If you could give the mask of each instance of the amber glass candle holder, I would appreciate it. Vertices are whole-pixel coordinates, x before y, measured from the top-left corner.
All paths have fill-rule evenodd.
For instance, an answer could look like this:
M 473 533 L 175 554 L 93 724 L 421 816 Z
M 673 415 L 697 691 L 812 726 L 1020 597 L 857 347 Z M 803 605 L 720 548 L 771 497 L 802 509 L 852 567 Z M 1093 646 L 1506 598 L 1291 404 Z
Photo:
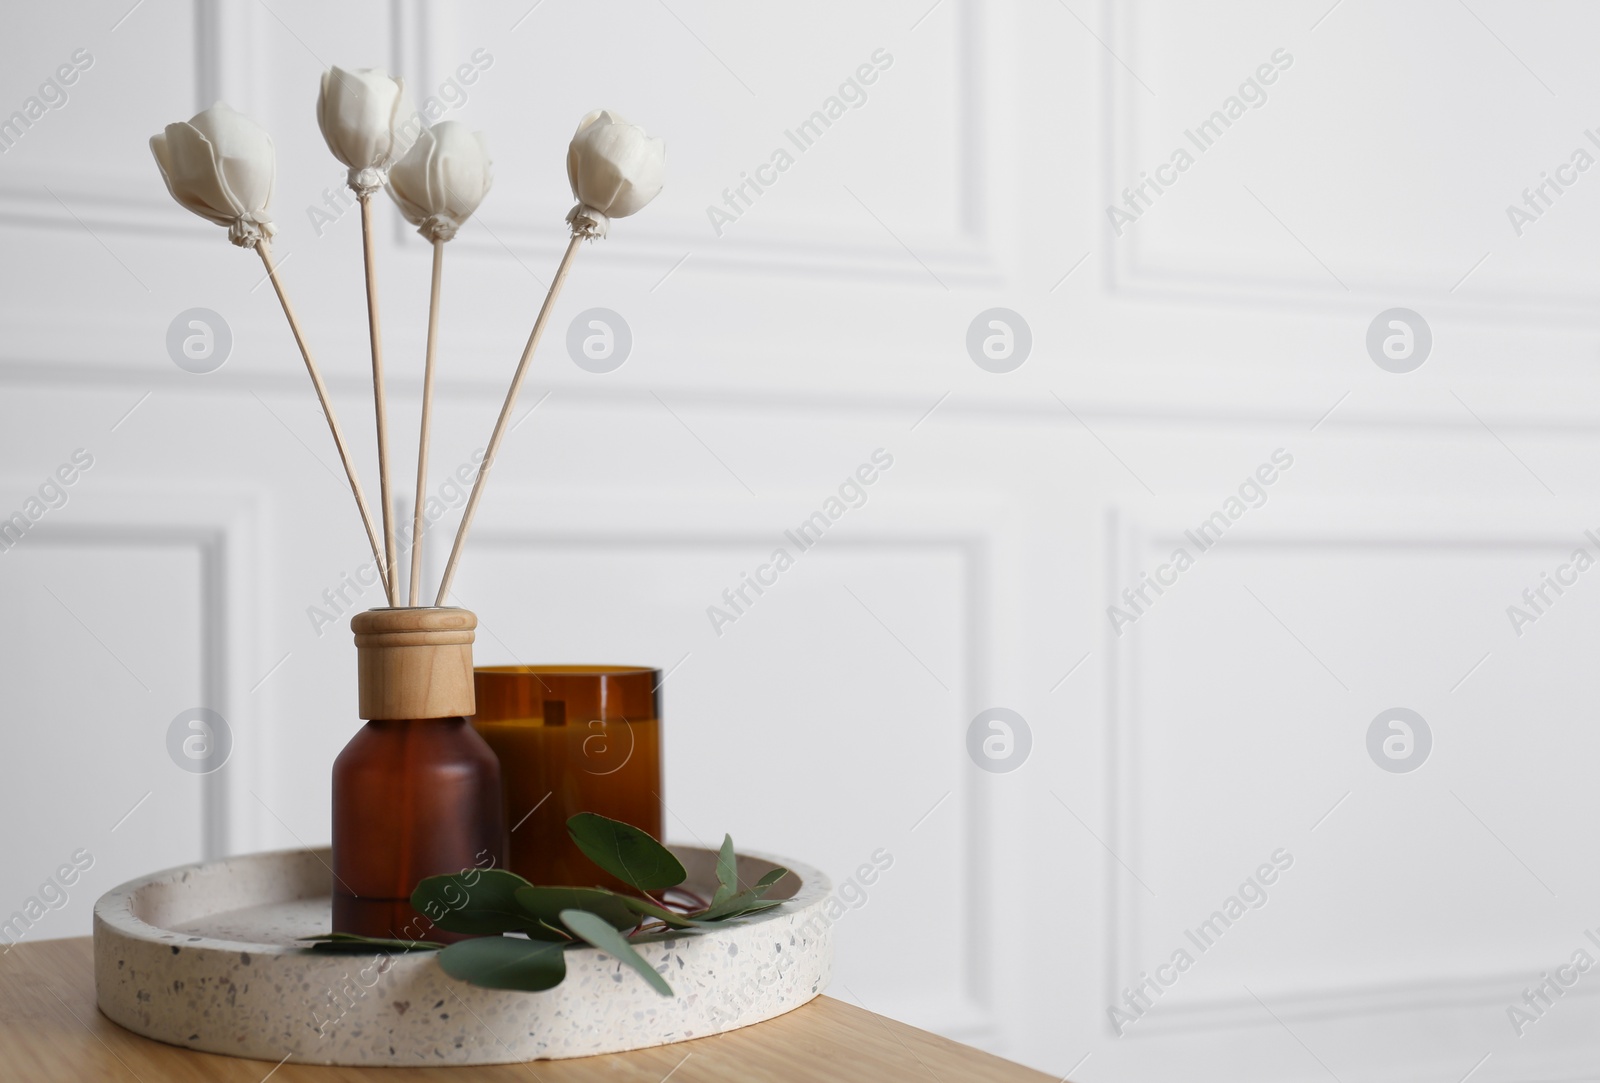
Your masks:
M 534 883 L 631 889 L 590 862 L 570 840 L 565 821 L 578 812 L 593 812 L 634 825 L 660 840 L 663 832 L 663 797 L 659 697 L 660 672 L 653 668 L 616 666 L 501 666 L 475 669 L 476 714 L 472 724 L 500 759 L 507 825 L 510 829 L 508 868 Z

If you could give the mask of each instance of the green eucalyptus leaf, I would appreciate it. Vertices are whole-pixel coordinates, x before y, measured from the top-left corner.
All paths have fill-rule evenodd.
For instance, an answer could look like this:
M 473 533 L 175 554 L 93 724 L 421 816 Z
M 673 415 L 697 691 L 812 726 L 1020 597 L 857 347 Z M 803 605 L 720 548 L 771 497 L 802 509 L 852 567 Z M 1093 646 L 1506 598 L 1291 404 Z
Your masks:
M 561 912 L 560 919 L 576 935 L 591 945 L 635 970 L 662 996 L 674 996 L 672 990 L 660 973 L 650 966 L 618 931 L 595 915 L 583 910 L 569 909 Z
M 534 992 L 547 990 L 560 984 L 566 975 L 565 944 L 501 936 L 490 936 L 455 943 L 446 947 L 439 957 L 440 966 L 452 977 L 486 988 Z
M 567 821 L 570 836 L 582 852 L 600 868 L 642 891 L 656 891 L 679 885 L 688 877 L 682 864 L 669 850 L 647 833 L 628 824 L 592 813 L 577 813 Z
M 530 937 L 536 939 L 561 941 L 565 942 L 573 940 L 571 936 L 559 923 L 553 924 L 542 919 L 537 919 L 536 924 L 523 931 Z
M 561 928 L 561 915 L 565 910 L 574 909 L 590 912 L 617 929 L 630 929 L 638 924 L 638 915 L 630 905 L 630 900 L 602 888 L 560 887 L 538 887 L 529 885 L 519 889 L 514 898 L 525 924 L 542 923 L 548 927 Z
M 758 912 L 779 905 L 784 900 L 763 900 L 762 896 L 779 880 L 789 873 L 787 869 L 780 867 L 770 871 L 760 878 L 752 889 L 740 893 L 693 915 L 697 920 L 714 922 Z
M 725 835 L 719 854 L 717 865 L 718 886 L 711 902 L 712 907 L 719 906 L 739 893 L 737 870 L 737 860 L 731 835 Z
M 749 892 L 745 892 L 726 903 L 714 912 L 707 911 L 695 916 L 700 920 L 710 924 L 715 924 L 750 915 L 779 906 L 783 900 L 762 900 L 755 897 Z
M 424 878 L 411 895 L 411 905 L 445 931 L 481 935 L 523 930 L 531 920 L 516 903 L 516 891 L 531 885 L 523 878 L 500 868 Z
M 705 926 L 707 923 L 693 916 L 688 915 L 659 906 L 649 901 L 628 896 L 619 896 L 618 898 L 635 913 L 655 918 L 664 922 L 673 928 L 686 929 Z
M 310 950 L 332 953 L 367 953 L 374 950 L 397 951 L 403 952 L 414 950 L 430 951 L 443 949 L 444 945 L 430 942 L 367 937 L 356 934 L 336 932 L 297 938 L 301 941 L 311 941 Z

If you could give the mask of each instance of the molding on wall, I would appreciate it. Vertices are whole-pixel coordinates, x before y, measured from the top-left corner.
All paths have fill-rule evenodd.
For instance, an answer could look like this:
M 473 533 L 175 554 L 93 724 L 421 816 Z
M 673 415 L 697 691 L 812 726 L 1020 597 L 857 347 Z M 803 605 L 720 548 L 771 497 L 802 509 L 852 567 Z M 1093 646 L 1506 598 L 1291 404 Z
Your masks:
M 1104 774 L 1109 847 L 1103 866 L 1106 888 L 1105 956 L 1101 987 L 1105 1005 L 1121 1004 L 1122 989 L 1138 971 L 1142 898 L 1116 854 L 1139 869 L 1142 826 L 1140 763 L 1128 750 L 1136 745 L 1141 724 L 1139 689 L 1152 675 L 1143 671 L 1138 636 L 1119 637 L 1102 623 L 1107 664 Z M 1584 511 L 1571 501 L 1531 525 L 1508 530 L 1494 514 L 1462 515 L 1462 502 L 1451 502 L 1453 530 L 1391 528 L 1371 508 L 1351 513 L 1256 530 L 1247 537 L 1228 540 L 1229 547 L 1270 548 L 1317 546 L 1332 549 L 1509 552 L 1527 550 L 1540 554 L 1569 550 L 1581 536 Z M 1507 992 L 1529 984 L 1530 977 L 1550 968 L 1550 961 L 1536 958 L 1514 970 L 1488 970 L 1468 976 L 1422 973 L 1410 980 L 1376 984 L 1331 983 L 1271 993 L 1275 1015 L 1290 1021 L 1375 1020 L 1401 1013 L 1507 1004 Z M 1105 605 L 1122 604 L 1117 595 L 1137 569 L 1150 567 L 1151 557 L 1185 543 L 1183 530 L 1194 525 L 1176 504 L 1152 501 L 1137 507 L 1113 506 L 1106 513 L 1107 548 L 1103 572 Z M 1227 995 L 1161 1003 L 1122 1037 L 1140 1042 L 1187 1032 L 1278 1026 L 1249 995 Z M 1600 996 L 1600 989 L 1569 990 L 1580 996 Z
M 912 424 L 937 403 L 927 423 L 1030 425 L 1082 431 L 1047 386 L 1021 385 L 1011 394 L 963 387 L 905 388 L 905 383 L 846 392 L 809 387 L 718 386 L 709 381 L 680 385 L 664 382 L 625 384 L 575 374 L 528 385 L 519 401 L 530 404 L 549 391 L 552 403 L 660 409 L 651 393 L 667 395 L 672 404 L 743 414 L 759 411 L 787 414 L 875 415 Z M 1445 390 L 1428 398 L 1384 399 L 1363 388 L 1344 398 L 1336 386 L 1256 394 L 1256 407 L 1245 407 L 1233 384 L 1221 378 L 1205 390 L 1174 389 L 1159 400 L 1135 399 L 1136 391 L 1086 385 L 1080 377 L 1078 388 L 1063 397 L 1081 418 L 1131 426 L 1195 425 L 1234 432 L 1254 426 L 1287 433 L 1316 431 L 1316 439 L 1358 431 L 1425 432 L 1491 440 L 1480 421 Z M 224 369 L 204 377 L 186 375 L 167 363 L 155 368 L 71 360 L 45 363 L 7 355 L 0 343 L 0 388 L 126 389 L 133 400 L 149 390 L 161 395 L 313 397 L 303 370 L 288 366 L 275 373 Z M 1499 433 L 1519 433 L 1540 437 L 1588 437 L 1600 423 L 1600 407 L 1574 392 L 1560 397 L 1536 392 L 1516 401 L 1483 385 L 1457 384 L 1474 406 L 1494 405 L 1477 412 Z M 505 383 L 440 376 L 435 396 L 448 407 L 465 402 L 502 402 Z M 371 396 L 370 374 L 327 373 L 326 382 L 339 401 L 359 402 Z M 416 396 L 421 383 L 413 378 L 392 378 L 387 384 L 391 397 Z M 1159 383 L 1168 370 L 1152 371 L 1146 386 Z M 106 353 L 122 348 L 107 341 Z
M 1204 273 L 1162 265 L 1151 258 L 1140 228 L 1129 229 L 1120 239 L 1110 232 L 1102 208 L 1120 204 L 1121 187 L 1140 175 L 1141 163 L 1132 156 L 1145 102 L 1116 57 L 1123 56 L 1134 71 L 1152 70 L 1139 54 L 1139 27 L 1159 23 L 1159 17 L 1142 10 L 1148 0 L 1101 0 L 1101 24 L 1107 47 L 1099 58 L 1103 96 L 1102 117 L 1101 205 L 1093 210 L 1099 237 L 1105 238 L 1105 289 L 1113 296 L 1162 303 L 1191 303 L 1201 300 L 1258 311 L 1267 306 L 1319 312 L 1348 311 L 1374 312 L 1393 303 L 1427 304 L 1428 312 L 1476 321 L 1503 323 L 1541 319 L 1593 329 L 1600 320 L 1593 292 L 1554 294 L 1547 289 L 1508 290 L 1497 288 L 1493 294 L 1455 294 L 1454 287 L 1466 267 L 1414 268 L 1377 279 L 1371 267 L 1362 274 L 1342 273 L 1349 290 L 1338 290 L 1328 277 L 1298 262 L 1253 276 L 1209 270 Z M 1434 282 L 1432 289 L 1418 283 Z
M 228 721 L 233 743 L 227 765 L 201 778 L 201 861 L 250 850 L 259 840 L 259 809 L 249 792 L 259 787 L 261 746 L 257 739 L 256 716 L 247 686 L 256 679 L 254 646 L 260 613 L 256 592 L 261 570 L 254 559 L 259 517 L 257 500 L 230 493 L 186 492 L 103 486 L 95 493 L 79 495 L 70 518 L 48 517 L 36 524 L 23 539 L 23 545 L 161 546 L 196 550 L 201 562 L 200 602 L 202 613 L 200 673 L 202 705 L 217 711 Z
M 164 240 L 170 237 L 172 201 L 160 183 L 153 160 L 147 158 L 147 168 L 110 173 L 99 167 L 91 175 L 80 169 L 44 168 L 24 162 L 11 163 L 0 176 L 0 222 L 74 231 L 90 227 Z M 224 73 L 237 66 L 243 19 L 231 6 L 194 0 L 191 22 L 183 31 L 191 40 L 195 84 L 194 113 L 226 96 L 236 106 L 248 111 L 247 99 L 236 91 L 244 88 L 224 81 Z
M 955 0 L 954 98 L 968 106 L 958 121 L 958 150 L 950 164 L 960 190 L 957 220 L 934 233 L 909 235 L 907 243 L 917 256 L 910 258 L 898 238 L 872 227 L 863 231 L 861 243 L 816 242 L 802 230 L 775 240 L 746 241 L 736 237 L 716 237 L 705 229 L 647 222 L 608 256 L 614 262 L 662 272 L 691 257 L 697 266 L 737 272 L 753 271 L 778 276 L 931 285 L 923 260 L 953 285 L 989 285 L 1001 282 L 986 210 L 988 148 L 985 109 L 993 97 L 985 84 L 992 76 L 982 18 L 982 0 Z M 501 203 L 493 234 L 482 228 L 466 228 L 452 245 L 452 251 L 528 257 L 538 269 L 554 265 L 566 245 L 564 219 L 571 202 L 543 204 L 527 200 Z M 416 0 L 394 0 L 396 64 L 414 73 L 417 86 L 438 86 L 458 44 L 454 32 L 440 27 L 435 9 Z M 398 221 L 397 232 L 401 247 L 423 251 L 427 246 L 410 227 Z

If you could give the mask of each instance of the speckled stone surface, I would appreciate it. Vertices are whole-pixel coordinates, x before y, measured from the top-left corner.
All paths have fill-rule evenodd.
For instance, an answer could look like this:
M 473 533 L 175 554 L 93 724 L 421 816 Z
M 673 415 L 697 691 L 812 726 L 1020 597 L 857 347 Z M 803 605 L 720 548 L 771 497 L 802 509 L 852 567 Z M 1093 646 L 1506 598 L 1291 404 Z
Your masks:
M 448 977 L 431 953 L 336 955 L 307 952 L 294 939 L 331 928 L 327 850 L 275 852 L 182 867 L 123 885 L 105 894 L 95 906 L 94 937 L 97 998 L 102 1013 L 130 1030 L 171 1044 L 210 1052 L 278 1061 L 290 1054 L 299 1063 L 412 1066 L 482 1064 L 583 1056 L 664 1044 L 731 1030 L 785 1013 L 822 993 L 831 977 L 832 945 L 828 881 L 818 870 L 764 855 L 739 855 L 741 879 L 753 880 L 780 863 L 792 871 L 773 892 L 787 899 L 781 906 L 709 933 L 640 945 L 639 952 L 666 977 L 677 996 L 663 998 L 618 962 L 589 947 L 568 951 L 566 981 L 543 994 L 484 990 Z M 690 874 L 688 885 L 708 895 L 715 887 L 715 852 L 675 846 Z

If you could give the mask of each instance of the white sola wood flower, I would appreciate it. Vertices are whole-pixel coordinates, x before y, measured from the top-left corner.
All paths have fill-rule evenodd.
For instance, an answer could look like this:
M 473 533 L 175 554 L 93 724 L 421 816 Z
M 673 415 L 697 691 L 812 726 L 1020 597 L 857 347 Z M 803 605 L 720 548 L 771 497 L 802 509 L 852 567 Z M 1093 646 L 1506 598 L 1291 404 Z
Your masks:
M 577 202 L 567 216 L 571 236 L 519 361 L 470 494 L 441 581 L 435 604 L 445 605 L 480 500 L 533 357 L 573 261 L 584 240 L 606 236 L 611 219 L 629 216 L 646 207 L 662 189 L 665 157 L 664 143 L 610 111 L 598 110 L 583 117 L 569 145 L 567 159 L 569 182 Z M 435 245 L 436 261 L 442 245 Z
M 187 121 L 170 124 L 149 143 L 168 190 L 180 205 L 211 222 L 228 227 L 230 242 L 241 247 L 253 247 L 275 232 L 268 210 L 274 185 L 275 151 L 271 138 L 259 125 L 220 102 Z
M 379 69 L 346 70 L 336 66 L 323 73 L 317 109 L 318 124 L 331 153 L 349 169 L 348 185 L 364 198 L 383 186 L 388 168 L 401 158 L 416 137 L 420 121 L 405 91 L 404 82 Z
M 461 122 L 445 121 L 423 131 L 403 158 L 390 169 L 388 189 L 405 218 L 428 240 L 450 240 L 480 204 L 492 185 L 491 164 L 484 134 L 471 132 Z
M 318 125 L 330 150 L 337 159 L 348 167 L 347 182 L 360 202 L 377 442 L 385 555 L 385 586 L 390 606 L 399 605 L 397 572 L 398 556 L 389 466 L 388 418 L 375 267 L 371 195 L 385 184 L 389 168 L 404 154 L 415 137 L 419 121 L 401 82 L 379 69 L 347 70 L 334 66 L 322 74 L 317 109 Z
M 267 271 L 306 366 L 346 472 L 378 566 L 383 569 L 385 559 L 361 485 L 320 370 L 308 346 L 271 255 L 271 238 L 276 231 L 267 212 L 274 186 L 275 152 L 272 140 L 261 127 L 221 102 L 185 122 L 170 124 L 149 143 L 168 190 L 182 207 L 228 229 L 232 244 L 255 250 Z
M 607 110 L 596 110 L 583 118 L 568 148 L 567 165 L 572 192 L 578 203 L 566 218 L 576 236 L 606 237 L 610 219 L 630 216 L 645 207 L 660 191 L 663 184 L 665 151 L 662 139 L 649 137 L 644 129 Z

